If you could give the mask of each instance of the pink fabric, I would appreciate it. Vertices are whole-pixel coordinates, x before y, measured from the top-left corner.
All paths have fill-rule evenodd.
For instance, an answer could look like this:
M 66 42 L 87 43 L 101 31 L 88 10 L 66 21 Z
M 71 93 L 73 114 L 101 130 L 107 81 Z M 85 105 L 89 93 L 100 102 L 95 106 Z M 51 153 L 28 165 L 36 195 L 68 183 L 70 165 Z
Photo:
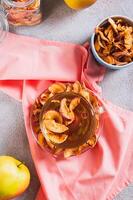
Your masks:
M 80 79 L 81 73 L 81 68 L 85 63 L 87 56 L 87 52 L 83 47 L 79 45 L 47 41 L 41 40 L 29 37 L 20 36 L 16 36 L 15 34 L 8 33 L 6 38 L 0 45 L 0 71 L 1 89 L 8 93 L 15 98 L 21 100 L 22 98 L 23 84 L 23 80 L 60 80 L 64 81 L 75 80 L 76 78 Z M 8 80 L 8 84 L 7 83 L 3 80 Z M 71 73 L 73 71 L 76 73 Z
M 101 90 L 97 83 L 102 80 L 105 70 L 97 65 L 91 56 L 84 47 L 77 45 L 47 41 L 9 34 L 7 39 L 0 48 L 0 53 L 1 57 L 0 62 L 0 88 L 12 96 L 19 100 L 22 100 L 26 129 L 32 155 L 41 184 L 42 190 L 41 188 L 38 194 L 36 200 L 87 200 L 110 200 L 127 184 L 133 180 L 133 149 L 132 145 L 133 141 L 133 125 L 132 121 L 133 117 L 133 113 L 120 108 L 101 98 Z M 104 124 L 100 131 L 100 137 L 98 143 L 94 149 L 90 150 L 79 156 L 61 160 L 53 158 L 47 151 L 43 152 L 36 143 L 32 135 L 29 122 L 29 107 L 37 96 L 55 80 L 62 81 L 71 81 L 80 80 L 85 81 L 89 88 L 93 90 L 104 105 L 106 111 L 104 114 Z M 8 42 L 12 45 L 9 47 Z M 5 55 L 5 51 L 8 53 Z

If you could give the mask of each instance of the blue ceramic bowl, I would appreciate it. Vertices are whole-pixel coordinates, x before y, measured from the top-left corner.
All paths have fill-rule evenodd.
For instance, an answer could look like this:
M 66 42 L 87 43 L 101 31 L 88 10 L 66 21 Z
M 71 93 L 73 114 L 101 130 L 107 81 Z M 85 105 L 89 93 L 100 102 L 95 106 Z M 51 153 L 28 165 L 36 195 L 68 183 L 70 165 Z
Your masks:
M 103 66 L 107 68 L 115 70 L 117 69 L 121 69 L 131 66 L 133 66 L 133 62 L 131 62 L 125 65 L 120 66 L 116 65 L 113 65 L 106 62 L 99 56 L 96 50 L 94 45 L 95 37 L 95 33 L 93 33 L 91 39 L 90 44 L 92 52 L 94 56 L 98 63 L 99 63 Z M 107 23 L 108 22 L 108 18 L 117 19 L 122 19 L 127 22 L 129 22 L 127 23 L 131 26 L 133 26 L 133 20 L 128 18 L 129 17 L 121 16 L 111 16 L 109 17 L 98 24 L 97 27 L 101 27 Z

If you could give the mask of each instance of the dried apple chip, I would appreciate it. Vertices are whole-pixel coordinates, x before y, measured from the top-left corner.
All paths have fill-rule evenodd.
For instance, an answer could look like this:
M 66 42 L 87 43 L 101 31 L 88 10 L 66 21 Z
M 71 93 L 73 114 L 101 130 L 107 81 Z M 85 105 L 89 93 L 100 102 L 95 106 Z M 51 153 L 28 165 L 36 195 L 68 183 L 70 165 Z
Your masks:
M 100 35 L 97 36 L 97 37 L 100 48 L 101 46 L 104 50 L 105 46 L 101 40 Z
M 72 90 L 72 84 L 68 83 L 66 86 L 66 92 L 71 92 Z
M 60 111 L 64 118 L 65 117 L 67 119 L 73 120 L 74 118 L 74 114 L 72 110 L 71 111 L 67 104 L 67 99 L 65 98 L 64 97 L 61 101 L 60 107 Z
M 114 42 L 114 34 L 112 28 L 108 33 L 107 37 L 110 42 Z
M 109 25 L 105 30 L 104 28 L 104 33 L 106 37 L 112 29 L 111 25 Z
M 129 56 L 130 58 L 130 53 L 126 50 L 124 51 L 122 51 L 114 52 L 112 55 L 118 58 L 118 57 L 125 56 Z
M 96 144 L 97 140 L 96 135 L 91 136 L 88 140 L 87 143 L 87 144 L 93 148 Z
M 115 64 L 121 66 L 125 65 L 129 62 L 121 62 L 117 60 L 115 60 Z
M 80 103 L 80 99 L 81 98 L 77 97 L 71 100 L 69 108 L 70 108 L 70 111 L 73 111 Z
M 107 61 L 106 62 L 111 64 L 114 65 L 115 63 L 115 58 L 114 60 L 113 56 L 106 56 L 102 58 L 105 60 L 103 61 Z
M 123 26 L 119 23 L 118 22 L 117 29 L 117 30 L 122 32 L 123 31 L 125 30 L 125 26 Z
M 133 34 L 132 36 L 133 28 L 131 27 L 130 27 L 126 28 L 127 29 L 123 32 L 125 33 L 124 36 L 124 40 L 125 46 L 127 50 L 131 49 L 133 44 Z
M 88 90 L 86 89 L 82 89 L 80 92 L 81 95 L 89 102 L 90 102 L 90 94 Z
M 56 133 L 60 134 L 58 133 L 63 133 L 67 131 L 68 131 L 68 127 L 65 126 L 65 125 L 55 122 L 55 120 L 44 120 L 43 122 L 43 126 L 48 130 L 52 132 Z
M 45 146 L 46 144 L 45 138 L 44 137 L 41 131 L 38 135 L 38 141 L 40 145 Z
M 105 37 L 103 32 L 98 29 L 100 28 L 96 28 L 96 33 L 100 35 L 101 39 L 107 42 L 109 42 L 109 40 Z
M 68 135 L 64 134 L 58 135 L 60 134 L 57 134 L 47 131 L 47 133 L 46 133 L 48 138 L 51 142 L 56 144 L 60 144 L 64 142 L 65 142 L 68 137 Z
M 95 40 L 95 48 L 97 52 L 99 52 L 101 48 L 101 46 L 99 44 L 98 40 Z
M 76 81 L 73 85 L 73 92 L 78 93 L 79 93 L 82 88 L 80 83 L 78 82 L 80 81 Z
M 54 110 L 51 110 L 47 111 L 45 114 L 44 112 L 43 119 L 48 120 L 54 120 L 59 123 L 62 124 L 63 120 L 61 114 L 58 112 Z
M 45 104 L 48 99 L 50 94 L 47 92 L 45 93 L 44 93 L 39 97 L 39 101 L 43 106 Z
M 112 18 L 109 18 L 108 21 L 116 33 L 118 33 L 117 26 L 115 22 Z
M 65 149 L 64 152 L 64 156 L 65 158 L 69 158 L 70 157 L 78 154 L 78 148 L 71 148 L 69 149 Z
M 55 83 L 53 84 L 48 88 L 50 92 L 54 94 L 59 93 L 61 93 L 65 91 L 66 89 L 66 88 L 65 84 L 61 83 Z
M 49 139 L 47 136 L 45 136 L 46 142 L 49 148 L 53 150 L 55 150 L 55 146 L 54 145 Z

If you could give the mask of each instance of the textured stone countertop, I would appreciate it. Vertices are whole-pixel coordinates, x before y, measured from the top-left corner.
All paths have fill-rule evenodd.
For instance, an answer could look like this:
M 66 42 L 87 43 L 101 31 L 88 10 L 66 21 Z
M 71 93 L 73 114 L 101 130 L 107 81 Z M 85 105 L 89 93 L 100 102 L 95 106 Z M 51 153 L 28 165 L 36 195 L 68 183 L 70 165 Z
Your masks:
M 32 27 L 19 27 L 13 30 L 12 31 L 17 33 L 45 39 L 54 40 L 65 41 L 79 43 L 83 43 L 88 39 L 97 23 L 104 18 L 111 15 L 125 15 L 133 19 L 133 0 L 98 0 L 96 4 L 87 9 L 83 10 L 79 12 L 73 11 L 66 6 L 62 0 L 44 0 L 44 3 L 43 3 L 45 19 L 40 25 Z M 31 173 L 31 184 L 28 190 L 22 196 L 15 199 L 16 200 L 34 200 L 36 194 L 39 187 L 39 183 L 32 160 L 25 131 L 21 104 L 17 102 L 13 99 L 1 92 L 0 93 L 0 154 L 6 154 L 14 156 L 20 160 L 24 160 L 30 169 Z M 116 71 L 108 71 L 102 84 L 103 91 L 104 97 L 110 100 L 115 104 L 127 109 L 133 110 L 133 65 L 130 68 L 122 70 Z M 133 200 L 133 185 L 131 185 L 126 188 L 117 196 L 115 200 Z

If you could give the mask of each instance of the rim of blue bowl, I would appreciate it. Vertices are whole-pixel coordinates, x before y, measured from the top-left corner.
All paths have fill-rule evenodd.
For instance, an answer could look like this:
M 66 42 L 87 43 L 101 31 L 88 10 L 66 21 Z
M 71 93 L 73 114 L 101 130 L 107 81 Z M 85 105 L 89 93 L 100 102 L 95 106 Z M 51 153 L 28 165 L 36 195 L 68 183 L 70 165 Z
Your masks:
M 100 57 L 96 51 L 94 44 L 95 37 L 95 33 L 94 31 L 91 37 L 90 46 L 91 44 L 91 50 L 94 56 L 98 63 L 102 65 L 107 68 L 117 70 L 117 69 L 121 69 L 131 66 L 133 63 L 133 62 L 131 62 L 125 65 L 120 66 L 116 65 L 113 65 L 106 62 Z M 130 18 L 126 16 L 116 15 L 112 15 L 114 16 L 110 16 L 104 19 L 99 23 L 98 24 L 96 27 L 98 27 L 102 25 L 110 18 L 121 18 L 129 22 L 129 25 L 130 23 L 133 27 L 133 20 Z

